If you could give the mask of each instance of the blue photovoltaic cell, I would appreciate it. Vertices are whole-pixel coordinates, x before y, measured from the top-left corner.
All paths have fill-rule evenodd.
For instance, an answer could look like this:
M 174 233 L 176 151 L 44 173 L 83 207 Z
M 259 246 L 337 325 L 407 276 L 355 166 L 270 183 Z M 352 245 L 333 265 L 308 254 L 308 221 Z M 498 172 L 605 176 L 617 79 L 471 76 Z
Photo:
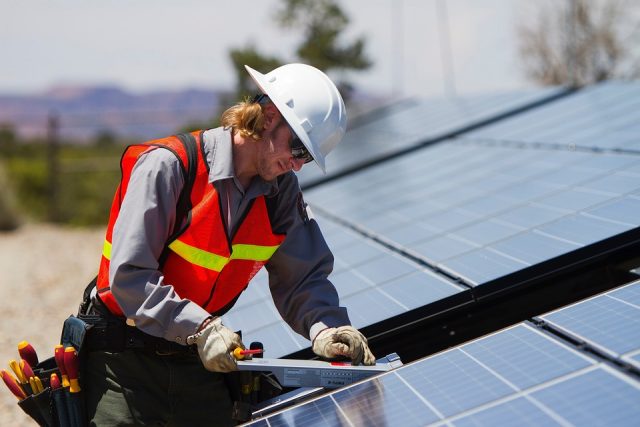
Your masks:
M 581 147 L 593 147 L 603 149 L 640 149 L 640 85 L 636 82 L 612 82 L 603 83 L 583 89 L 572 95 L 471 132 L 464 137 L 517 141 L 526 143 L 571 144 Z
M 557 342 L 527 326 L 520 325 L 462 346 L 461 350 L 510 383 L 518 389 L 522 390 L 567 374 L 583 367 L 589 366 L 593 362 L 575 352 L 560 348 Z
M 640 287 L 637 281 L 633 283 L 622 287 L 615 290 L 609 291 L 607 294 L 612 297 L 618 299 L 622 300 L 639 308 L 640 308 Z
M 309 403 L 278 415 L 268 418 L 268 422 L 271 427 L 286 427 L 309 426 L 339 426 L 344 424 L 344 419 L 337 406 L 332 398 L 327 397 L 313 401 Z
M 624 379 L 608 370 L 602 367 L 579 375 L 549 386 L 531 394 L 532 398 L 540 402 L 567 421 L 573 425 L 629 426 L 636 425 L 640 419 L 640 387 L 638 383 L 630 378 Z
M 546 412 L 527 398 L 519 397 L 474 413 L 451 421 L 452 424 L 457 427 L 489 427 L 513 425 L 514 421 L 519 426 L 561 426 L 561 424 Z
M 547 314 L 540 317 L 545 321 L 605 351 L 614 356 L 619 357 L 627 353 L 640 349 L 640 307 L 637 303 L 638 295 L 640 288 L 640 282 L 635 282 L 619 290 L 609 292 Z M 626 299 L 628 295 L 632 299 Z
M 510 387 L 479 364 L 458 350 L 454 350 L 444 356 L 427 359 L 417 364 L 408 366 L 397 373 L 421 395 L 433 405 L 437 411 L 445 417 L 470 409 L 474 407 L 508 395 L 514 391 Z
M 562 218 L 559 220 L 545 225 L 538 228 L 542 232 L 560 238 L 577 245 L 584 245 L 610 237 L 629 230 L 631 226 L 587 216 L 583 214 L 578 214 Z
M 445 264 L 439 266 L 453 275 L 459 276 L 467 282 L 473 285 L 478 285 L 522 269 L 530 265 L 522 261 L 490 250 L 482 248 L 468 252 L 459 256 L 447 260 Z
M 439 416 L 434 413 L 397 375 L 387 375 L 335 393 L 333 397 L 343 413 L 349 421 L 351 425 L 360 426 L 418 425 L 433 422 L 439 420 Z

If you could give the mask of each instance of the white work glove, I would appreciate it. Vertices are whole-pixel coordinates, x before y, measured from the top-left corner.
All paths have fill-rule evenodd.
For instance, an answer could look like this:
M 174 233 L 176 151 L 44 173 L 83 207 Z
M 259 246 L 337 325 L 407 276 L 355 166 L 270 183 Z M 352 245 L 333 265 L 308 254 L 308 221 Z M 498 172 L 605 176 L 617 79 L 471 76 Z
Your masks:
M 221 319 L 217 316 L 208 323 L 197 333 L 188 337 L 187 342 L 189 345 L 196 344 L 200 358 L 205 368 L 210 371 L 217 372 L 228 372 L 237 370 L 237 363 L 232 353 L 235 348 L 240 347 L 245 349 L 239 335 L 222 325 Z
M 351 358 L 353 366 L 362 363 L 365 365 L 375 365 L 375 358 L 368 346 L 367 339 L 356 329 L 351 326 L 342 326 L 337 328 L 328 328 L 321 331 L 316 337 L 313 342 L 312 348 L 313 352 L 319 356 L 330 359 L 340 356 L 346 356 Z

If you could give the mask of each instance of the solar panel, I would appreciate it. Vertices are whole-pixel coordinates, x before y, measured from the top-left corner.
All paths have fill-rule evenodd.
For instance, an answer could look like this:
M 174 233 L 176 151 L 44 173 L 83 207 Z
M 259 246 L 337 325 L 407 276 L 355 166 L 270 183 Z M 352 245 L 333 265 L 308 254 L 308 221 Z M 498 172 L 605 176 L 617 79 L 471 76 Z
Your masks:
M 535 425 L 545 424 L 582 425 L 595 422 L 601 425 L 633 425 L 640 415 L 640 383 L 636 378 L 624 375 L 526 323 L 522 323 L 458 347 L 412 363 L 377 377 L 337 391 L 257 421 L 255 425 L 283 426 L 288 425 L 365 425 L 369 426 L 449 424 L 458 425 L 502 425 L 506 421 Z
M 410 260 L 390 251 L 383 246 L 337 224 L 322 222 L 325 237 L 332 248 L 336 259 L 334 271 L 330 277 L 338 292 L 341 305 L 347 307 L 353 325 L 359 328 L 379 322 L 449 296 L 463 293 L 466 289 Z M 231 310 L 223 316 L 223 323 L 234 330 L 242 330 L 243 341 L 247 344 L 258 340 L 264 344 L 266 357 L 275 358 L 284 356 L 310 347 L 310 342 L 293 331 L 281 318 L 270 295 L 267 274 L 264 269 L 259 272 Z M 472 301 L 471 295 L 461 296 L 462 300 Z
M 417 144 L 453 133 L 525 106 L 540 102 L 548 98 L 561 94 L 563 90 L 556 88 L 544 88 L 535 90 L 494 94 L 486 94 L 469 96 L 452 100 L 441 98 L 404 100 L 361 117 L 351 124 L 344 139 L 331 154 L 327 163 L 329 176 L 339 173 L 377 158 L 382 158 Z M 325 177 L 317 167 L 306 167 L 299 174 L 300 181 L 303 185 Z
M 637 354 L 640 350 L 640 280 L 622 288 L 614 290 L 564 308 L 555 311 L 540 317 L 544 321 L 556 327 L 581 341 L 585 342 L 614 357 L 619 358 L 629 355 Z
M 539 108 L 532 110 L 468 133 L 464 138 L 479 139 L 491 139 L 495 140 L 577 147 L 594 148 L 609 150 L 638 150 L 640 145 L 640 86 L 635 82 L 610 81 L 586 88 L 568 97 L 563 98 Z
M 636 155 L 595 152 L 583 152 L 489 144 L 485 141 L 451 140 L 418 151 L 307 191 L 306 198 L 319 213 L 351 224 L 353 228 L 386 242 L 396 248 L 460 278 L 470 285 L 479 285 L 638 227 L 640 220 L 636 213 L 640 210 L 640 159 Z M 620 176 L 627 177 L 623 186 L 613 185 Z

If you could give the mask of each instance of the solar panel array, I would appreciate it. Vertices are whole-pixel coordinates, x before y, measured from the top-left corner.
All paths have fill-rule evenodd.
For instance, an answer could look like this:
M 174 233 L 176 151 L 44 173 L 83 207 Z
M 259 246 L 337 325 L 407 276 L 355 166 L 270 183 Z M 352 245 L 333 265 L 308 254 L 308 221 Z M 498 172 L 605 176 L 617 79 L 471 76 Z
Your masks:
M 640 219 L 640 156 L 628 151 L 595 150 L 498 138 L 500 134 L 524 126 L 521 116 L 533 115 L 534 119 L 526 120 L 527 134 L 551 134 L 558 103 L 564 103 L 564 109 L 596 99 L 593 110 L 617 112 L 616 123 L 630 123 L 625 117 L 637 118 L 637 113 L 623 94 L 639 90 L 640 85 L 611 85 L 607 84 L 573 94 L 483 127 L 462 137 L 427 146 L 305 191 L 305 198 L 313 207 L 326 239 L 335 255 L 335 269 L 331 277 L 355 327 L 362 328 L 455 295 L 457 304 L 471 303 L 493 289 L 485 285 L 499 279 L 505 280 L 532 267 L 628 231 L 637 231 Z M 411 146 L 438 134 L 456 132 L 475 120 L 506 111 L 499 103 L 467 102 L 468 121 L 463 112 L 444 114 L 441 121 L 420 120 L 421 114 L 432 118 L 440 105 L 420 102 L 394 106 L 349 132 L 340 147 L 354 145 L 367 157 L 370 143 L 374 156 L 381 145 L 374 143 L 382 127 L 393 133 L 388 145 Z M 224 319 L 226 325 L 243 332 L 244 342 L 263 341 L 270 357 L 281 357 L 309 347 L 310 343 L 295 333 L 283 322 L 270 297 L 266 274 L 262 271 Z M 568 134 L 577 127 L 585 134 L 602 135 L 604 115 L 599 121 L 580 121 L 568 112 L 561 124 Z M 523 105 L 523 98 L 501 98 L 506 106 Z M 351 161 L 355 157 L 337 152 L 331 161 Z M 529 99 L 542 99 L 551 93 L 543 91 Z M 598 139 L 593 144 L 606 144 L 606 139 Z M 573 119 L 579 121 L 576 126 L 568 126 Z M 627 109 L 615 109 L 622 102 Z M 624 134 L 621 124 L 616 134 Z
M 360 425 L 375 426 L 399 425 L 408 426 L 439 425 L 472 426 L 521 425 L 606 425 L 627 426 L 636 425 L 640 415 L 640 370 L 630 373 L 609 360 L 600 358 L 528 321 L 517 325 L 438 354 L 417 361 L 390 372 L 318 398 L 252 423 L 256 426 L 356 426 Z M 640 280 L 624 287 L 542 316 L 558 331 L 583 337 L 587 346 L 594 345 L 622 359 L 637 359 L 640 343 Z M 621 314 L 611 303 L 628 305 Z

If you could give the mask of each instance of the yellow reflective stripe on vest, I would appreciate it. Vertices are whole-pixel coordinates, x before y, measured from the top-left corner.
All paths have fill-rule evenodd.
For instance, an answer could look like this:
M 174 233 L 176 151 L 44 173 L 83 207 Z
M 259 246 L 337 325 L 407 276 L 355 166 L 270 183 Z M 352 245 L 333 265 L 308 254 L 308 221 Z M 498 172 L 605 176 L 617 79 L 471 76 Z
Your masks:
M 237 244 L 232 246 L 232 254 L 230 258 L 225 257 L 194 247 L 178 240 L 174 240 L 169 246 L 170 249 L 187 261 L 195 265 L 215 271 L 220 272 L 225 265 L 232 259 L 260 261 L 263 262 L 269 260 L 279 246 L 266 246 L 242 244 Z
M 267 261 L 279 247 L 278 245 L 274 246 L 264 246 L 254 245 L 240 244 L 232 245 L 233 251 L 231 255 L 231 259 L 253 260 L 258 261 Z
M 192 264 L 215 271 L 220 272 L 225 265 L 229 262 L 228 258 L 209 252 L 203 250 L 182 242 L 178 240 L 174 240 L 169 246 L 169 248 L 181 257 Z
M 106 239 L 103 246 L 103 250 L 102 255 L 108 260 L 110 260 L 111 256 L 111 250 L 112 246 L 111 243 L 107 240 Z

